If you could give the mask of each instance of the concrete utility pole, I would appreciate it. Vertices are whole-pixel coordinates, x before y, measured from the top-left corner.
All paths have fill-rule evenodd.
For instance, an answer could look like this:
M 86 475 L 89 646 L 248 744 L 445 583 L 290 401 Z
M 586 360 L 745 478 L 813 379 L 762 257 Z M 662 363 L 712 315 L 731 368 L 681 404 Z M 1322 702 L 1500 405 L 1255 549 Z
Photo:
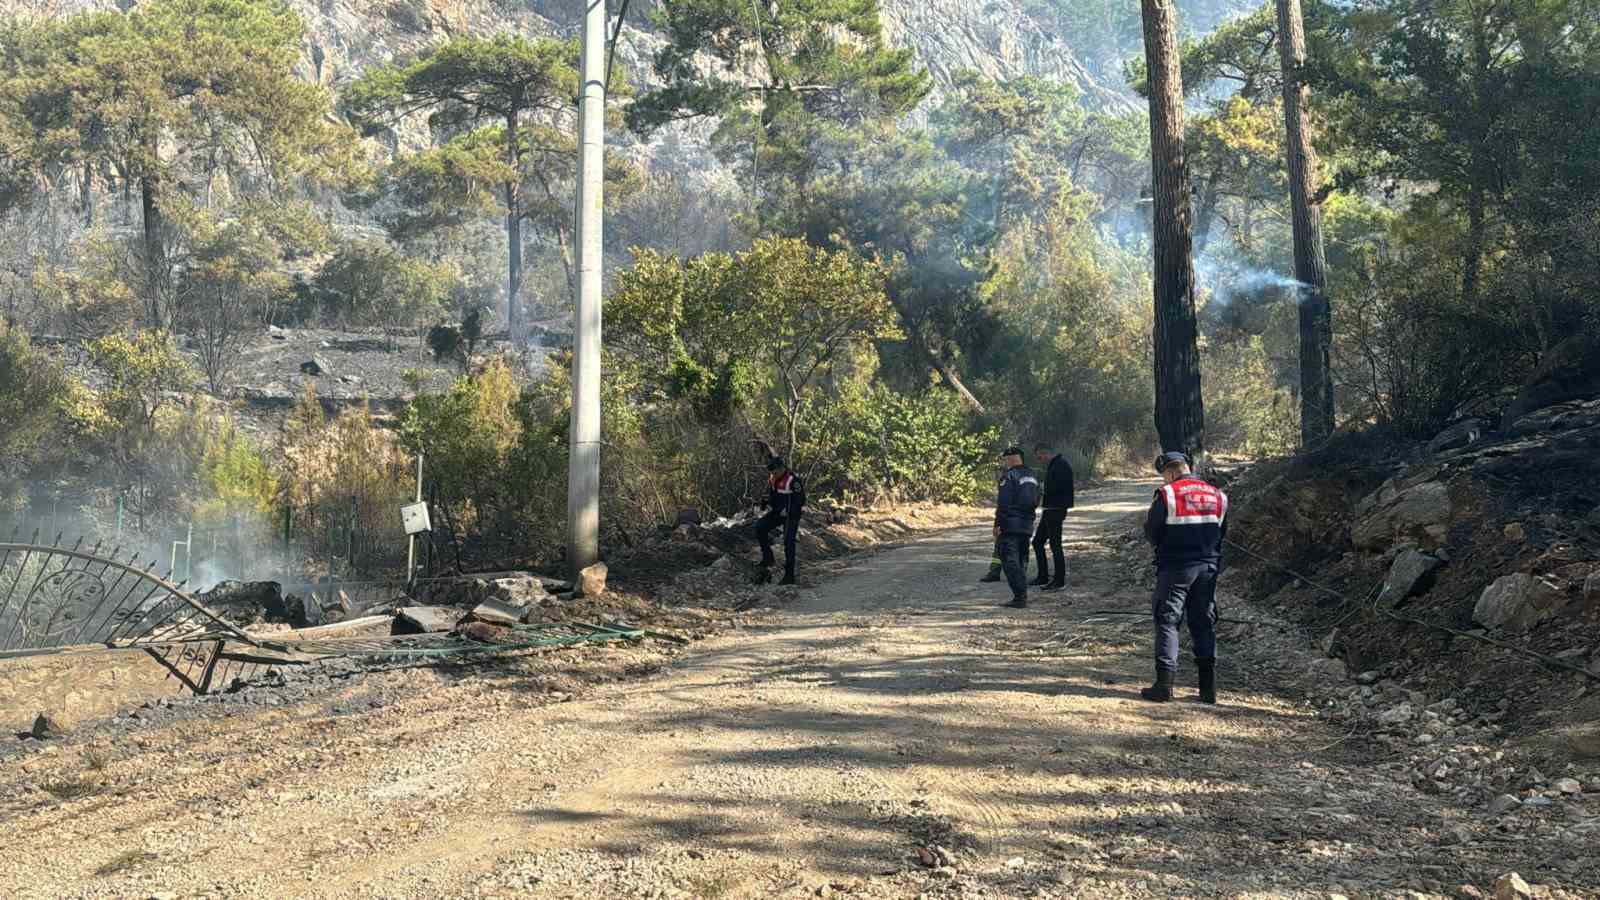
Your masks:
M 601 333 L 604 128 L 607 9 L 605 0 L 587 0 L 582 37 L 581 68 L 582 85 L 579 114 L 578 204 L 576 209 L 578 290 L 573 353 L 573 395 L 570 430 L 568 510 L 568 562 L 574 573 L 598 561 L 599 508 Z

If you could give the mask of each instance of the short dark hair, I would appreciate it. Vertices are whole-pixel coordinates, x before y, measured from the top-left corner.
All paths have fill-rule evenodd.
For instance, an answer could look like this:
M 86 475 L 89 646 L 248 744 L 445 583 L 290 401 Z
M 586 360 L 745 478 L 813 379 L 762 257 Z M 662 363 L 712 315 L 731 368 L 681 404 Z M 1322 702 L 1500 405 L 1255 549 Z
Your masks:
M 1035 443 L 1034 448 L 1036 452 L 1045 452 L 1052 451 L 1055 449 L 1049 444 L 1041 441 Z
M 1024 452 L 1020 446 L 1012 446 L 1007 448 L 1003 455 L 1006 456 L 1023 456 Z

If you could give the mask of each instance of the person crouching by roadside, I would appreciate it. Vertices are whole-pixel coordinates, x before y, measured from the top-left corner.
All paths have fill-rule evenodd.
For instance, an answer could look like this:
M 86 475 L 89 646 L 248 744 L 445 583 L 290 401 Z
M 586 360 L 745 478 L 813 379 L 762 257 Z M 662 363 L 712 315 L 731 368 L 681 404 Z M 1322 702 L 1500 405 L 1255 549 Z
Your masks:
M 1193 474 L 1187 454 L 1167 451 L 1156 459 L 1156 468 L 1166 483 L 1156 490 L 1144 526 L 1145 535 L 1154 548 L 1157 579 L 1152 601 L 1155 635 L 1155 683 L 1141 691 L 1141 698 L 1154 702 L 1166 702 L 1172 699 L 1172 685 L 1179 658 L 1179 623 L 1187 619 L 1199 675 L 1199 699 L 1205 703 L 1216 703 L 1216 583 L 1222 567 L 1222 545 L 1226 536 L 1228 501 L 1226 494 Z
M 779 585 L 796 585 L 797 535 L 805 500 L 804 484 L 799 476 L 790 470 L 783 458 L 775 455 L 768 459 L 769 485 L 767 511 L 756 524 L 756 534 L 762 552 L 760 583 L 770 581 L 770 569 L 775 563 L 773 548 L 772 532 L 782 527 L 785 554 L 784 575 Z

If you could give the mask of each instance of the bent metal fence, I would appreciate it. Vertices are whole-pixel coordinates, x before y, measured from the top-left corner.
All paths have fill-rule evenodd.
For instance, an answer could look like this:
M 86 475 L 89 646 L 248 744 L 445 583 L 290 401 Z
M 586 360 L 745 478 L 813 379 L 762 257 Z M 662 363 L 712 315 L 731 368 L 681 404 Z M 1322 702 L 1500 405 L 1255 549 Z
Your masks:
M 196 600 L 154 562 L 142 562 L 115 549 L 103 553 L 99 543 L 86 548 L 81 540 L 69 546 L 32 542 L 0 542 L 0 660 L 98 650 L 146 652 L 184 688 L 196 694 L 232 690 L 273 668 L 305 664 L 331 657 L 386 659 L 460 657 L 599 642 L 673 637 L 639 629 L 583 624 L 501 627 L 476 631 L 402 636 L 288 637 L 252 635 L 234 626 Z

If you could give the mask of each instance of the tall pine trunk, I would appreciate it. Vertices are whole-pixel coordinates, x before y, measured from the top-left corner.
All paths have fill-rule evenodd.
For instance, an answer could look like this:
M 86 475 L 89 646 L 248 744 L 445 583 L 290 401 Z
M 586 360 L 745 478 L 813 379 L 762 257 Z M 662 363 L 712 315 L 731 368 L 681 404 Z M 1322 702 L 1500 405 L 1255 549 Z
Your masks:
M 1321 208 L 1312 199 L 1316 194 L 1316 156 L 1310 140 L 1308 116 L 1309 89 L 1301 79 L 1307 56 L 1301 0 L 1277 0 L 1280 57 L 1283 74 L 1283 95 L 1286 124 L 1286 157 L 1291 202 L 1294 245 L 1295 277 L 1299 283 L 1299 316 L 1301 431 L 1302 446 L 1311 447 L 1327 439 L 1334 430 L 1334 402 L 1331 369 L 1331 303 L 1328 295 Z
M 1192 223 L 1185 155 L 1183 101 L 1175 0 L 1141 0 L 1149 86 L 1153 188 L 1155 423 L 1164 450 L 1183 450 L 1203 465 L 1204 433 L 1192 251 Z
M 512 168 L 513 178 L 504 184 L 505 202 L 507 211 L 506 226 L 508 241 L 508 266 L 507 311 L 508 327 L 513 344 L 519 344 L 526 332 L 520 298 L 520 289 L 522 273 L 521 211 L 519 202 L 518 181 L 521 172 L 518 127 L 521 107 L 514 104 L 507 116 L 506 125 L 508 161 Z
M 152 329 L 163 330 L 170 328 L 167 284 L 166 253 L 162 219 L 157 195 L 158 183 L 154 175 L 145 175 L 140 180 L 144 272 L 148 324 Z

